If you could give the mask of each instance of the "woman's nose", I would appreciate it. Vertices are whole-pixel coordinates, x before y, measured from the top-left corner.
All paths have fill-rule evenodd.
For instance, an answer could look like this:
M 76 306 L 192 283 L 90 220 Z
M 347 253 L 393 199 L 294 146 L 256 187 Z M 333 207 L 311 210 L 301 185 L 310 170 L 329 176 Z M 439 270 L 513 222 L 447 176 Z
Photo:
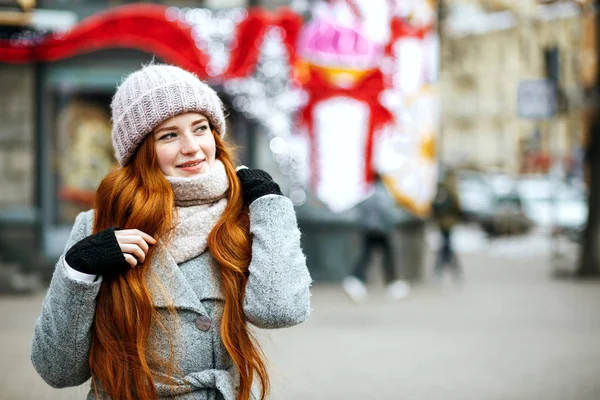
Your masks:
M 183 140 L 182 147 L 181 149 L 182 153 L 193 153 L 197 152 L 200 148 L 194 137 L 191 135 L 185 135 Z

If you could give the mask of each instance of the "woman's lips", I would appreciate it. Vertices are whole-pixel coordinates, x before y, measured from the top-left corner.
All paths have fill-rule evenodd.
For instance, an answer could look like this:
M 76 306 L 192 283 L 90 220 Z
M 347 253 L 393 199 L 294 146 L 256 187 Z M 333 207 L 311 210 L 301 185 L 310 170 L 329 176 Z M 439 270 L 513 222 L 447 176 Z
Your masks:
M 192 160 L 194 161 L 187 162 L 179 165 L 175 167 L 181 170 L 191 172 L 200 170 L 202 166 L 202 163 L 206 160 Z

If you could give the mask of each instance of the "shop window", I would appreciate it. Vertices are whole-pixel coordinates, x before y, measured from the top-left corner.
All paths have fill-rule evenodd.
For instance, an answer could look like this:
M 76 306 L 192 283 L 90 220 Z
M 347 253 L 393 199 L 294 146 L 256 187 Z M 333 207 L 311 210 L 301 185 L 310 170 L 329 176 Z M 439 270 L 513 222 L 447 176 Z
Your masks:
M 54 170 L 56 194 L 56 224 L 71 224 L 79 212 L 93 208 L 96 190 L 101 181 L 116 163 L 113 153 L 111 138 L 111 128 L 109 107 L 111 95 L 102 93 L 79 93 L 72 95 L 56 94 L 55 99 L 56 110 L 55 114 L 55 147 L 53 164 Z

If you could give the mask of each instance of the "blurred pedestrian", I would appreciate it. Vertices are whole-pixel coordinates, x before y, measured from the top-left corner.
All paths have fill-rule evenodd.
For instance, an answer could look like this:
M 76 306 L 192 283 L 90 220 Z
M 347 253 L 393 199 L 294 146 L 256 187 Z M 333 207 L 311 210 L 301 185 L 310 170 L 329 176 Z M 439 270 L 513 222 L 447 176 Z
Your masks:
M 452 236 L 453 228 L 463 219 L 463 214 L 458 193 L 457 178 L 456 174 L 453 169 L 448 168 L 445 172 L 442 181 L 437 184 L 437 191 L 432 206 L 432 215 L 439 228 L 440 233 L 441 243 L 437 253 L 434 268 L 437 280 L 442 280 L 445 269 L 449 268 L 453 274 L 454 278 L 458 279 L 462 278 L 462 270 L 453 245 Z
M 376 175 L 372 192 L 358 207 L 360 214 L 360 222 L 362 238 L 362 252 L 351 274 L 343 280 L 342 287 L 351 300 L 357 303 L 364 301 L 368 295 L 367 286 L 367 278 L 373 250 L 380 249 L 383 254 L 383 264 L 384 278 L 386 285 L 386 293 L 389 298 L 397 300 L 406 297 L 409 292 L 409 285 L 404 281 L 399 279 L 396 269 L 394 253 L 391 245 L 392 235 L 396 225 L 395 203 L 389 194 L 380 176 Z
M 95 209 L 78 215 L 62 256 L 58 262 L 34 332 L 31 359 L 42 378 L 54 387 L 77 386 L 92 378 L 88 399 L 144 399 L 167 398 L 241 400 L 266 398 L 269 382 L 263 353 L 249 331 L 248 322 L 262 328 L 278 328 L 296 325 L 309 316 L 310 278 L 300 246 L 300 237 L 293 205 L 267 173 L 253 168 L 236 170 L 222 138 L 226 131 L 222 104 L 215 91 L 191 73 L 174 66 L 150 64 L 128 76 L 118 88 L 112 102 L 112 141 L 120 167 L 107 174 L 96 193 Z

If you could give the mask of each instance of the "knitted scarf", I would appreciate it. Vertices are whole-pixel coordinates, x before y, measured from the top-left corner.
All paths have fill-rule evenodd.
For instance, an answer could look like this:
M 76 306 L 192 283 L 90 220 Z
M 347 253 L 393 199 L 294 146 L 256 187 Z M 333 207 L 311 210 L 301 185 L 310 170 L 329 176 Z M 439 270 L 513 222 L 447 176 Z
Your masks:
M 175 229 L 168 248 L 175 261 L 179 264 L 194 258 L 203 253 L 206 249 L 209 234 L 224 211 L 227 204 L 227 194 L 229 187 L 229 182 L 224 165 L 219 160 L 215 160 L 215 164 L 207 172 L 191 178 L 172 177 L 166 176 L 174 192 L 176 210 L 175 217 Z

